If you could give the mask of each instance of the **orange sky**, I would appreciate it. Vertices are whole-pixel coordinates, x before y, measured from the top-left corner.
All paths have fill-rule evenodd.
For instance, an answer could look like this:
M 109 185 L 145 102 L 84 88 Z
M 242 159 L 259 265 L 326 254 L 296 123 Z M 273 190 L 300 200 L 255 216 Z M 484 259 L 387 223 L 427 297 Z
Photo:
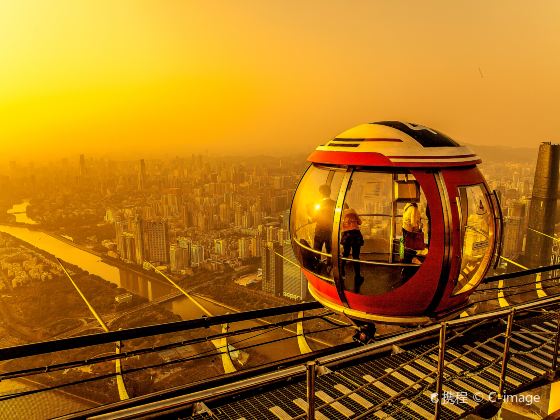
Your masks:
M 307 152 L 343 130 L 359 123 L 387 119 L 408 120 L 437 128 L 463 143 L 535 146 L 542 141 L 560 141 L 560 1 L 518 1 L 459 0 L 455 1 L 258 0 L 218 1 L 159 0 L 149 1 L 22 0 L 0 2 L 0 138 L 3 158 L 72 156 L 78 153 L 126 156 L 153 155 L 187 155 L 208 150 L 212 154 L 239 154 Z

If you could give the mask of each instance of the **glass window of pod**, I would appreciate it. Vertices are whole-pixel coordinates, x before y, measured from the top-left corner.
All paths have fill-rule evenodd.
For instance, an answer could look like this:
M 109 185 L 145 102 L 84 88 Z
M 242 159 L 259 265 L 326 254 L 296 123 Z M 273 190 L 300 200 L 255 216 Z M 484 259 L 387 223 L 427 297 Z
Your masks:
M 344 288 L 355 293 L 370 294 L 384 293 L 404 283 L 414 274 L 426 256 L 430 229 L 429 214 L 425 197 L 418 183 L 412 174 L 373 171 L 361 169 L 353 171 L 346 190 L 339 191 L 348 168 L 331 167 L 312 164 L 300 182 L 294 198 L 291 216 L 291 232 L 296 248 L 296 256 L 303 267 L 315 273 L 321 278 L 332 280 L 332 229 L 338 225 L 340 280 L 344 282 Z M 411 218 L 412 213 L 415 225 L 416 235 L 415 241 L 405 244 L 403 221 Z M 343 207 L 336 212 L 335 207 L 339 193 L 343 195 Z M 410 249 L 406 244 L 418 249 Z

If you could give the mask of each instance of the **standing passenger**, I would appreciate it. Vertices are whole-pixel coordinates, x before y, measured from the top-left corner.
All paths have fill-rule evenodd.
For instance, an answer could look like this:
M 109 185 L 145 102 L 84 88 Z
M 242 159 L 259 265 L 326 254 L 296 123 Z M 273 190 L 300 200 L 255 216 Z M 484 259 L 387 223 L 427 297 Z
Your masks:
M 324 244 L 326 254 L 331 254 L 332 228 L 334 213 L 336 204 L 334 200 L 330 198 L 331 192 L 330 185 L 324 184 L 318 188 L 322 198 L 316 205 L 312 217 L 312 221 L 316 223 L 313 244 L 313 248 L 317 251 L 322 252 Z M 331 258 L 327 256 L 327 270 L 330 270 L 331 262 Z
M 408 263 L 412 262 L 419 263 L 421 262 L 415 258 L 417 251 L 425 249 L 424 236 L 422 229 L 420 212 L 417 203 L 410 202 L 405 205 L 402 221 L 402 231 L 405 250 L 405 262 Z
M 364 279 L 360 273 L 360 264 L 359 260 L 360 252 L 360 248 L 365 244 L 359 227 L 362 223 L 361 219 L 354 209 L 348 208 L 343 211 L 342 222 L 342 228 L 341 243 L 343 246 L 343 258 L 348 258 L 351 251 L 352 255 L 354 272 L 354 291 L 358 294 Z M 345 272 L 346 260 L 343 259 L 341 265 L 341 274 L 344 278 Z

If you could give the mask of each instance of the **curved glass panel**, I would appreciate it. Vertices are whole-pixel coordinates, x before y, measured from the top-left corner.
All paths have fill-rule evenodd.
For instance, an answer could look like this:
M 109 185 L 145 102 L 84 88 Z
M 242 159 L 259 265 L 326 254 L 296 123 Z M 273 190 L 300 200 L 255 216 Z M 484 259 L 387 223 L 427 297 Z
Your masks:
M 295 245 L 295 254 L 302 266 L 320 276 L 325 278 L 332 279 L 332 233 L 334 213 L 341 183 L 346 170 L 311 165 L 301 180 L 294 196 L 290 217 L 290 230 L 292 239 Z
M 411 174 L 403 174 L 355 171 L 347 190 L 342 211 L 339 236 L 341 245 L 340 272 L 346 290 L 366 295 L 372 295 L 384 293 L 402 285 L 414 275 L 426 257 L 429 226 L 426 201 L 419 185 Z
M 453 294 L 459 294 L 471 290 L 479 284 L 490 262 L 494 235 L 493 215 L 490 205 L 487 191 L 483 183 L 469 186 L 459 187 L 458 206 L 460 214 L 461 228 L 462 251 L 461 270 Z

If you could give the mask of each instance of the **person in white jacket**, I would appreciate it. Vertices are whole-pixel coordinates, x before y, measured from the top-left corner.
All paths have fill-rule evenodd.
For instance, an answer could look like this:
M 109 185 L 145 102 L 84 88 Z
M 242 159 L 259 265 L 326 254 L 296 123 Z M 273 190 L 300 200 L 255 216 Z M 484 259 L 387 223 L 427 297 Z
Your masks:
M 404 208 L 403 218 L 402 221 L 403 237 L 406 237 L 407 232 L 417 232 L 421 230 L 421 219 L 420 212 L 416 203 L 407 203 Z
M 425 255 L 424 237 L 422 230 L 421 215 L 417 203 L 411 203 L 413 202 L 405 204 L 402 221 L 402 229 L 405 252 L 405 262 L 410 262 L 418 264 L 422 262 L 415 256 L 420 255 Z

